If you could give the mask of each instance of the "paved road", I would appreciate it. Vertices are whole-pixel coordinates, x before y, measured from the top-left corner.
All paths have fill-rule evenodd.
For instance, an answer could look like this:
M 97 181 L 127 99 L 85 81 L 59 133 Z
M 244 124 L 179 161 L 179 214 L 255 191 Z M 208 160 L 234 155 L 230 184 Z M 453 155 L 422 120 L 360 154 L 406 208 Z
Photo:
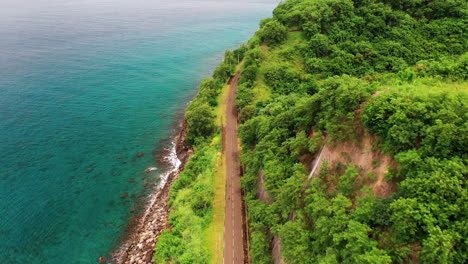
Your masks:
M 237 84 L 241 73 L 237 73 L 231 80 L 229 93 L 226 99 L 226 123 L 224 129 L 223 144 L 224 142 L 224 152 L 226 159 L 226 187 L 225 210 L 224 264 L 240 264 L 244 263 L 244 251 L 242 213 L 242 203 L 240 181 L 240 170 L 238 146 L 237 133 L 237 113 L 235 104 L 235 100 L 237 89 Z

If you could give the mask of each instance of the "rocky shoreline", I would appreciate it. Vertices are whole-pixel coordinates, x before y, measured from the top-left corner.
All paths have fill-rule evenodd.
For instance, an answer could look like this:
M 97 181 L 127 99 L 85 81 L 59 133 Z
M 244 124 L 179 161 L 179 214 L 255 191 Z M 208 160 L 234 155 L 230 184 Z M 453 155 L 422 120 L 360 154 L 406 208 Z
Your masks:
M 154 263 L 152 258 L 155 245 L 159 236 L 163 230 L 169 228 L 168 223 L 169 209 L 167 205 L 169 198 L 170 187 L 177 178 L 179 174 L 184 168 L 185 164 L 189 157 L 193 152 L 189 145 L 184 142 L 187 135 L 187 125 L 185 120 L 179 124 L 178 134 L 175 137 L 173 142 L 176 156 L 179 161 L 177 166 L 168 171 L 167 178 L 162 180 L 158 189 L 149 197 L 147 205 L 144 211 L 137 217 L 133 220 L 131 230 L 118 250 L 112 255 L 113 261 L 117 264 L 143 264 Z M 97 261 L 100 263 L 107 263 L 107 259 L 101 258 Z

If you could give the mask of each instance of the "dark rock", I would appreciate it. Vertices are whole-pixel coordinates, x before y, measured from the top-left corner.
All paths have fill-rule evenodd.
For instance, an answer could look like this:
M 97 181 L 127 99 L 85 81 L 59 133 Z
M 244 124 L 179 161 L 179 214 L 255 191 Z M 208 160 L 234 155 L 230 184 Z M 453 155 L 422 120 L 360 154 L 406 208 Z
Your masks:
M 99 257 L 98 259 L 98 263 L 103 264 L 107 262 L 107 258 L 103 257 Z
M 154 243 L 163 230 L 168 229 L 172 232 L 171 227 L 168 223 L 169 208 L 168 205 L 170 187 L 184 167 L 185 163 L 193 152 L 189 145 L 184 140 L 187 134 L 187 124 L 185 120 L 179 127 L 179 132 L 174 139 L 176 144 L 176 152 L 178 157 L 182 163 L 180 169 L 169 174 L 166 182 L 154 195 L 154 201 L 150 205 L 144 198 L 141 205 L 148 206 L 149 214 L 142 214 L 136 215 L 127 228 L 130 231 L 124 239 L 123 247 L 121 248 L 113 255 L 115 262 L 119 264 L 130 263 L 134 264 L 139 263 L 143 263 L 147 264 L 154 263 L 151 259 L 154 247 Z M 136 155 L 132 159 L 136 159 L 141 156 Z M 128 199 L 124 202 L 130 202 Z M 139 212 L 138 208 L 135 212 Z M 148 232 L 152 233 L 149 236 Z M 141 204 L 137 202 L 136 205 Z
M 124 199 L 128 197 L 128 193 L 127 192 L 123 194 L 119 197 L 123 199 Z

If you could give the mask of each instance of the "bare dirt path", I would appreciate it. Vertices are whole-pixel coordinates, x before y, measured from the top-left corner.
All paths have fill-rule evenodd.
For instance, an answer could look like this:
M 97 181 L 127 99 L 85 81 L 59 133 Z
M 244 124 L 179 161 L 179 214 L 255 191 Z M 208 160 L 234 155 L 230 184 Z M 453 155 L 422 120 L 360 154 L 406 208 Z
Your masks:
M 238 124 L 237 123 L 237 114 L 235 102 L 238 81 L 241 73 L 237 73 L 232 79 L 230 85 L 229 92 L 225 102 L 226 104 L 226 123 L 224 127 L 223 139 L 224 147 L 224 152 L 226 159 L 226 188 L 225 211 L 224 264 L 240 264 L 244 263 L 243 221 L 242 216 L 242 202 L 240 182 L 240 172 L 239 155 L 237 135 Z

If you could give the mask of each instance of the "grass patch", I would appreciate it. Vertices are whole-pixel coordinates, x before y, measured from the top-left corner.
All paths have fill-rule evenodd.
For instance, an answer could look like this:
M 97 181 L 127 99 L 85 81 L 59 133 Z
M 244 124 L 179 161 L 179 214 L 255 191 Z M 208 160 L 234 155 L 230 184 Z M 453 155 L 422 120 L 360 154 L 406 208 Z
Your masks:
M 423 95 L 427 96 L 431 94 L 438 93 L 449 93 L 452 95 L 459 93 L 468 93 L 468 82 L 449 82 L 435 78 L 419 78 L 414 80 L 414 82 L 410 83 L 398 84 L 391 88 L 393 90 L 401 94 L 416 95 Z
M 215 171 L 210 180 L 210 187 L 212 184 L 214 193 L 212 213 L 212 221 L 209 226 L 205 229 L 201 247 L 209 250 L 210 254 L 210 263 L 223 263 L 224 241 L 224 219 L 225 197 L 225 168 L 224 157 L 221 151 L 216 152 L 216 158 Z M 221 134 L 214 137 L 212 144 L 213 147 L 220 146 L 221 142 Z
M 210 247 L 213 253 L 212 258 L 212 263 L 223 263 L 224 243 L 224 224 L 225 196 L 225 158 L 222 152 L 218 152 L 217 158 L 216 171 L 214 181 L 214 192 L 213 215 L 213 222 L 211 230 Z
M 225 199 L 225 158 L 221 150 L 217 153 L 216 164 L 216 172 L 214 176 L 214 190 L 213 213 L 213 222 L 209 229 L 207 229 L 207 245 L 211 250 L 212 254 L 211 259 L 211 263 L 223 263 L 224 249 L 224 221 Z M 229 92 L 230 84 L 225 84 L 219 97 L 218 98 L 218 106 L 216 109 L 216 114 L 217 126 L 221 128 L 225 124 L 226 102 Z M 220 146 L 222 144 L 222 140 L 221 136 L 214 138 Z M 240 71 L 241 65 L 237 65 L 236 72 Z
M 270 98 L 271 94 L 271 90 L 265 83 L 264 76 L 261 72 L 257 75 L 257 79 L 255 84 L 252 88 L 252 91 L 254 95 L 253 103 L 269 100 L 267 99 Z
M 285 45 L 292 46 L 299 44 L 303 41 L 306 40 L 302 31 L 296 31 L 292 32 L 288 32 L 287 41 L 286 39 Z
M 218 97 L 218 104 L 214 111 L 214 112 L 216 116 L 216 124 L 218 127 L 222 127 L 225 123 L 225 118 L 226 106 L 225 101 L 228 95 L 230 86 L 229 84 L 225 84 L 222 89 L 221 93 Z

